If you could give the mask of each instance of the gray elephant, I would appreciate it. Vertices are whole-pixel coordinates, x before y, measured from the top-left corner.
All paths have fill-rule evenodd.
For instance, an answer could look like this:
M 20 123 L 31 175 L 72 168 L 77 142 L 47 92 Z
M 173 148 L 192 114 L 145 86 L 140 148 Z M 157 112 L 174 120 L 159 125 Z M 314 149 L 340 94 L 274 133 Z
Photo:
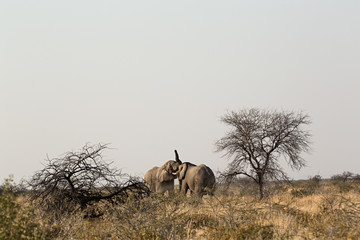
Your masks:
M 210 168 L 203 164 L 198 165 L 198 166 L 188 162 L 184 162 L 179 166 L 179 170 L 177 173 L 180 185 L 180 189 L 185 195 L 189 189 L 191 193 L 195 193 L 201 197 L 205 194 L 213 195 L 215 188 L 215 176 L 213 172 Z
M 172 191 L 174 190 L 174 180 L 177 176 L 177 174 L 179 171 L 179 167 L 182 163 L 179 159 L 177 151 L 175 149 L 175 162 L 174 160 L 170 160 L 166 162 L 163 166 L 159 167 L 154 167 L 146 172 L 144 177 L 144 181 L 146 185 L 150 190 L 152 192 L 158 192 L 163 193 L 167 191 L 171 192 Z

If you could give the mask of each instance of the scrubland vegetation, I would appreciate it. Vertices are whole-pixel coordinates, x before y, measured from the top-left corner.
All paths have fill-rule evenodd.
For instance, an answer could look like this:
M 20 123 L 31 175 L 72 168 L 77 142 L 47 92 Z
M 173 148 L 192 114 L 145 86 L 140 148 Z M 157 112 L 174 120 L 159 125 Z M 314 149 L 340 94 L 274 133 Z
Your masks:
M 204 196 L 201 200 L 189 195 L 185 196 L 177 192 L 170 194 L 154 194 L 140 199 L 129 196 L 126 202 L 103 207 L 100 202 L 91 207 L 103 210 L 103 214 L 96 218 L 87 218 L 82 211 L 64 213 L 59 218 L 54 218 L 53 214 L 30 201 L 27 192 L 21 193 L 9 178 L 3 185 L 0 200 L 0 239 L 360 239 L 360 181 L 356 178 L 323 180 L 317 176 L 305 181 L 297 181 L 289 183 L 267 183 L 265 190 L 265 197 L 259 201 L 257 186 L 250 182 L 243 180 L 234 183 L 228 187 L 219 185 L 213 197 Z

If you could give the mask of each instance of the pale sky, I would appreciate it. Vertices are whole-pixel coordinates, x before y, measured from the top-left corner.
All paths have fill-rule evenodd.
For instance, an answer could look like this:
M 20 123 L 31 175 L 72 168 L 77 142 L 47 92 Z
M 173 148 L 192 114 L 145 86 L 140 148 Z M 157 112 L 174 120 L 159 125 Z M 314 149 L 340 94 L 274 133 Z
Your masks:
M 105 153 L 105 158 L 127 173 L 141 177 L 152 166 L 160 166 L 174 156 L 173 150 L 177 149 L 182 160 L 210 166 L 214 171 L 224 170 L 229 161 L 219 153 L 215 153 L 214 142 L 226 134 L 227 128 L 219 119 L 228 111 L 252 107 L 291 111 L 302 111 L 308 114 L 313 122 L 309 127 L 313 135 L 312 153 L 303 155 L 309 166 L 298 172 L 288 172 L 291 177 L 304 179 L 317 174 L 326 177 L 346 171 L 360 173 L 359 145 L 360 127 L 360 1 L 303 0 L 295 1 L 230 1 L 195 0 L 175 1 L 91 1 L 5 0 L 0 2 L 0 147 L 0 181 L 13 173 L 16 180 L 28 177 L 41 168 L 47 155 L 51 158 L 58 157 L 67 151 L 80 149 L 85 143 L 110 143 L 112 148 Z

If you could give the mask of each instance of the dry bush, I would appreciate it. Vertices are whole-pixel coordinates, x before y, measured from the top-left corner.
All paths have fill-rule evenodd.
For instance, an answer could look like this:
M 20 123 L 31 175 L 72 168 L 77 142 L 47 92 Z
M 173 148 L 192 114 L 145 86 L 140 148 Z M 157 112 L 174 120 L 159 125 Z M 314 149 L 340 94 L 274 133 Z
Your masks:
M 86 144 L 83 148 L 77 151 L 71 151 L 59 158 L 47 159 L 43 169 L 36 172 L 28 182 L 27 180 L 27 185 L 31 190 L 31 198 L 34 204 L 53 215 L 55 220 L 59 220 L 63 216 L 80 210 L 86 217 L 98 217 L 102 215 L 104 211 L 104 206 L 115 204 L 122 204 L 131 195 L 136 195 L 140 198 L 149 194 L 149 189 L 143 184 L 139 178 L 133 177 L 123 173 L 119 169 L 112 167 L 112 163 L 108 162 L 103 159 L 103 151 L 108 149 L 107 144 L 102 144 L 92 145 Z

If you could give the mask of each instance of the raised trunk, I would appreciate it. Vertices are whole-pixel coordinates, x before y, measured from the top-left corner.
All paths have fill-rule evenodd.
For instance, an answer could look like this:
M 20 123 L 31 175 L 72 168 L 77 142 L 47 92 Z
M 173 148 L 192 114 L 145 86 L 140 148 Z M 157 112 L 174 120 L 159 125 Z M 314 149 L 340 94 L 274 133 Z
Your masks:
M 180 165 L 182 164 L 181 159 L 180 161 L 179 156 L 177 150 L 174 150 L 175 154 L 175 158 L 176 162 Z

